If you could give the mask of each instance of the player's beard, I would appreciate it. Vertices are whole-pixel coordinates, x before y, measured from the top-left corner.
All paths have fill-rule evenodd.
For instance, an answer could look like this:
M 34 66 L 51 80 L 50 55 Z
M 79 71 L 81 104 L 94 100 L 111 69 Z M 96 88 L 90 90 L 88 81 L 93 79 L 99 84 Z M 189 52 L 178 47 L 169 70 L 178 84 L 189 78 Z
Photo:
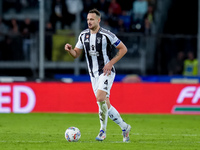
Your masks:
M 88 23 L 88 28 L 93 31 L 95 31 L 96 30 L 98 26 L 97 25 L 93 26 L 89 24 Z

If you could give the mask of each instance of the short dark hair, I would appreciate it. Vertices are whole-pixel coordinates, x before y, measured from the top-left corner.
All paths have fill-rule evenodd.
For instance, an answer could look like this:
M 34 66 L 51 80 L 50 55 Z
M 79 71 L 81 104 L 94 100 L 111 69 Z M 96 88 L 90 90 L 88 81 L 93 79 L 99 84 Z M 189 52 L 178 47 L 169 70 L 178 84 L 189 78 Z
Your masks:
M 95 8 L 91 10 L 90 9 L 89 13 L 94 13 L 99 17 L 101 17 L 101 13 L 96 9 Z

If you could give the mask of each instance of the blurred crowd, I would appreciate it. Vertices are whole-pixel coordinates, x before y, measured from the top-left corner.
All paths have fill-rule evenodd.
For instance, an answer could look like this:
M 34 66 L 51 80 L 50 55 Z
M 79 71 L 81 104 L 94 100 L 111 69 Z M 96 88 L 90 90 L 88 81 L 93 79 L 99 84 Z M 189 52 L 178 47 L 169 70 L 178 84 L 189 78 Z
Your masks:
M 2 61 L 19 60 L 23 60 L 27 61 L 30 60 L 30 55 L 31 35 L 32 35 L 38 31 L 38 21 L 34 21 L 27 17 L 23 19 L 18 19 L 15 17 L 10 18 L 12 19 L 6 19 L 2 17 L 4 16 L 0 16 L 0 60 Z M 3 0 L 2 3 L 2 14 L 9 12 L 16 15 L 13 16 L 17 16 L 23 9 L 37 9 L 38 7 L 38 2 L 37 4 L 35 0 Z
M 128 0 L 125 2 L 122 0 L 52 0 L 50 4 L 51 5 L 50 14 L 47 21 L 51 23 L 54 30 L 58 28 L 62 28 L 63 29 L 69 26 L 69 27 L 75 22 L 77 12 L 80 12 L 81 16 L 81 19 L 83 23 L 81 27 L 82 29 L 86 28 L 86 20 L 87 14 L 90 9 L 97 8 L 102 14 L 102 25 L 110 29 L 114 32 L 131 32 L 129 31 L 140 32 L 151 33 L 151 27 L 154 21 L 154 12 L 156 5 L 156 0 Z M 28 9 L 38 8 L 38 1 L 34 0 L 3 0 L 3 13 L 12 10 L 16 13 L 20 13 L 24 9 Z
M 54 29 L 56 28 L 56 23 L 59 22 L 62 29 L 63 28 L 67 25 L 67 26 L 71 26 L 75 20 L 76 13 L 80 11 L 81 17 L 81 19 L 83 23 L 81 26 L 82 29 L 87 28 L 86 20 L 88 11 L 94 8 L 96 8 L 101 12 L 102 16 L 101 26 L 105 27 L 116 33 L 121 32 L 142 32 L 148 34 L 152 33 L 151 32 L 151 27 L 153 23 L 154 19 L 153 14 L 154 16 L 154 12 L 156 5 L 156 0 L 128 0 L 125 2 L 122 0 L 53 0 L 52 4 L 50 20 Z
M 80 26 L 81 30 L 87 28 L 87 14 L 90 9 L 97 8 L 101 12 L 102 16 L 101 22 L 101 26 L 117 34 L 123 33 L 138 32 L 147 35 L 152 35 L 152 27 L 155 22 L 154 16 L 154 12 L 156 9 L 156 0 L 87 0 L 52 0 L 48 1 L 49 7 L 49 12 L 45 13 L 50 15 L 45 17 L 45 59 L 51 62 L 52 58 L 52 35 L 59 29 L 73 29 L 76 21 L 76 16 L 80 15 L 81 22 Z M 38 33 L 39 29 L 39 20 L 33 20 L 27 16 L 23 19 L 12 18 L 10 19 L 6 19 L 0 16 L 0 61 L 21 60 L 30 61 L 31 46 L 33 38 L 31 36 Z M 170 60 L 168 64 L 168 74 L 171 75 L 183 74 L 186 75 L 197 75 L 197 66 L 198 62 L 195 58 L 194 53 L 190 53 L 186 54 L 183 52 L 178 52 L 177 57 Z M 21 13 L 23 9 L 35 9 L 39 11 L 39 0 L 3 0 L 2 7 L 3 14 L 12 11 L 16 14 Z
M 57 31 L 57 29 L 72 29 L 74 25 L 76 18 L 77 13 L 80 13 L 81 23 L 80 28 L 83 29 L 87 28 L 87 14 L 90 9 L 97 8 L 101 12 L 102 16 L 101 26 L 106 28 L 110 30 L 115 33 L 124 32 L 139 32 L 147 34 L 151 34 L 151 26 L 153 23 L 153 14 L 156 4 L 156 0 L 130 0 L 126 1 L 126 3 L 122 0 L 52 0 L 50 4 L 50 8 L 49 17 L 46 17 L 46 24 L 45 28 L 46 32 L 45 42 L 48 43 L 52 42 L 51 35 Z M 23 60 L 30 61 L 30 47 L 32 40 L 31 36 L 38 32 L 38 24 L 39 20 L 32 20 L 28 17 L 22 20 L 20 19 L 14 18 L 7 20 L 0 16 L 0 61 L 15 60 Z M 3 13 L 12 12 L 19 14 L 24 9 L 39 9 L 39 1 L 33 0 L 3 0 L 2 6 Z M 52 49 L 52 44 L 45 44 L 46 46 L 45 55 L 47 60 L 51 60 L 52 55 L 50 49 Z
M 198 61 L 195 57 L 194 52 L 190 50 L 190 51 L 186 52 L 188 53 L 186 54 L 182 51 L 180 51 L 178 52 L 176 57 L 171 59 L 168 64 L 168 75 L 176 75 L 193 76 L 197 76 L 198 74 Z
M 30 56 L 29 52 L 31 52 L 29 50 L 31 42 L 31 34 L 33 34 L 37 31 L 36 27 L 31 21 L 29 18 L 24 19 L 26 20 L 20 21 L 19 21 L 14 18 L 8 21 L 3 21 L 2 17 L 0 17 L 0 48 L 1 46 L 0 53 L 0 60 L 28 60 Z

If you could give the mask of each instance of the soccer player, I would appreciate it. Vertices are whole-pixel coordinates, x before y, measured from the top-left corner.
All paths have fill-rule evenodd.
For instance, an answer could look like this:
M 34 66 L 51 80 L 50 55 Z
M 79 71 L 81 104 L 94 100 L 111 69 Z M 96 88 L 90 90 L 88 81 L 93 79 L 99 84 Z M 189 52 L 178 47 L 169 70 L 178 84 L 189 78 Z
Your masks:
M 106 138 L 106 134 L 107 120 L 108 117 L 121 127 L 123 136 L 123 142 L 129 142 L 129 133 L 131 129 L 131 126 L 125 122 L 124 122 L 119 113 L 110 103 L 109 98 L 111 88 L 114 81 L 115 75 L 115 69 L 113 65 L 121 59 L 126 53 L 127 49 L 123 42 L 118 39 L 116 35 L 109 31 L 101 27 L 100 28 L 101 14 L 97 9 L 93 9 L 88 12 L 87 19 L 88 28 L 80 33 L 79 37 L 74 49 L 73 50 L 72 45 L 67 43 L 65 46 L 65 50 L 68 51 L 71 56 L 75 58 L 79 57 L 83 49 L 84 49 L 89 72 L 93 90 L 96 97 L 97 103 L 99 107 L 100 131 L 96 138 L 97 141 L 102 141 Z M 111 46 L 114 45 L 118 50 L 117 54 L 111 59 Z

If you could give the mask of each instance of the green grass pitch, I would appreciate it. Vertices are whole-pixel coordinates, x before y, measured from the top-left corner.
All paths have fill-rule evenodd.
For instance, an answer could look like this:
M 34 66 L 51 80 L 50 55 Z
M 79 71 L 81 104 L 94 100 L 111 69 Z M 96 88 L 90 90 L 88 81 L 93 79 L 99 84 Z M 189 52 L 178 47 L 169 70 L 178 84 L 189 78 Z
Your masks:
M 107 138 L 102 142 L 95 141 L 95 137 L 98 135 L 100 125 L 98 117 L 98 114 L 79 114 L 45 113 L 32 113 L 28 114 L 0 114 L 0 149 L 3 150 L 70 150 L 74 149 L 87 150 L 200 150 L 200 115 L 157 115 L 121 114 L 122 118 L 128 123 L 131 124 L 132 128 L 130 135 L 130 143 L 123 143 L 122 140 L 121 130 L 118 125 L 117 125 L 109 119 L 108 121 L 107 134 Z M 67 142 L 64 136 L 65 130 L 71 126 L 75 126 L 79 128 L 81 132 L 81 139 L 77 142 Z

